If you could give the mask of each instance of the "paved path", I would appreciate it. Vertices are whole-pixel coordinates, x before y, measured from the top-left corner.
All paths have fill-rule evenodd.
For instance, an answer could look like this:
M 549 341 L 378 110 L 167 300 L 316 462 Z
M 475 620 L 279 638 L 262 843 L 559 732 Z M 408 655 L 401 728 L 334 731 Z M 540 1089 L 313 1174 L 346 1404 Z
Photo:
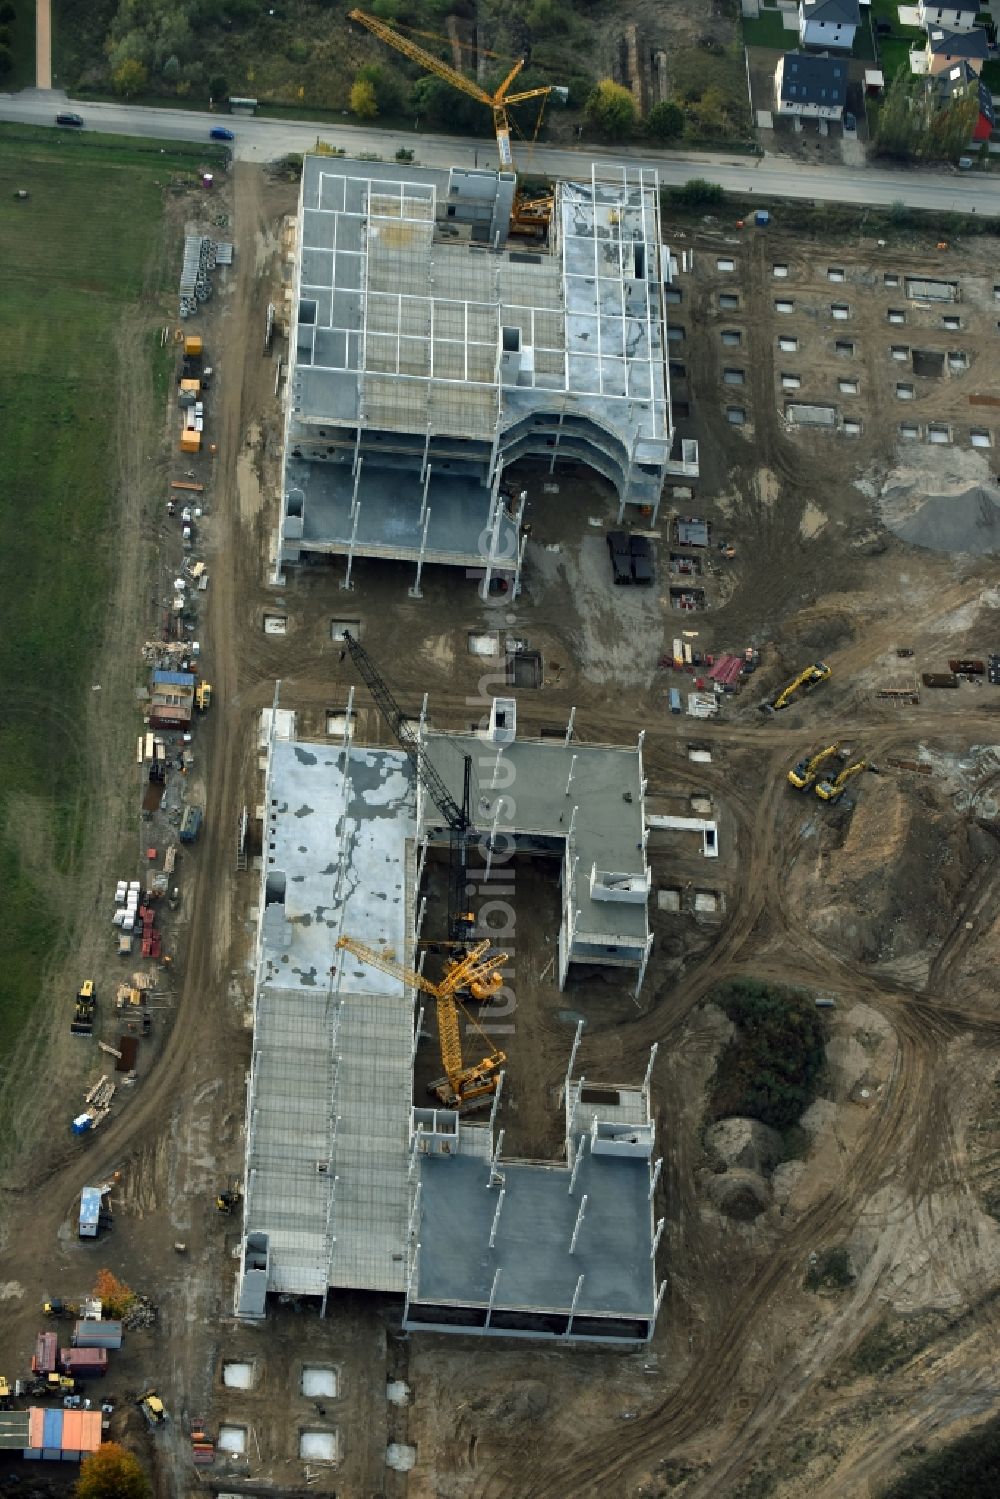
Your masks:
M 36 88 L 40 90 L 50 90 L 52 86 L 51 55 L 51 0 L 36 0 Z
M 816 166 L 772 156 L 761 159 L 704 153 L 655 153 L 642 148 L 620 149 L 586 146 L 574 149 L 542 147 L 520 154 L 519 167 L 564 177 L 588 173 L 591 160 L 622 166 L 656 168 L 664 185 L 677 185 L 693 177 L 704 177 L 735 193 L 753 192 L 763 198 L 796 198 L 884 207 L 897 201 L 919 210 L 1000 213 L 1000 178 L 952 169 Z M 210 128 L 223 123 L 234 132 L 237 159 L 260 162 L 309 149 L 319 137 L 352 153 L 373 151 L 389 159 L 400 145 L 415 149 L 418 162 L 435 167 L 493 165 L 496 157 L 490 141 L 379 130 L 350 123 L 306 123 L 247 118 L 113 103 L 78 103 L 69 105 L 82 114 L 88 127 L 111 133 L 140 135 L 167 140 L 207 140 Z M 0 119 L 48 124 L 68 101 L 60 94 L 0 95 Z

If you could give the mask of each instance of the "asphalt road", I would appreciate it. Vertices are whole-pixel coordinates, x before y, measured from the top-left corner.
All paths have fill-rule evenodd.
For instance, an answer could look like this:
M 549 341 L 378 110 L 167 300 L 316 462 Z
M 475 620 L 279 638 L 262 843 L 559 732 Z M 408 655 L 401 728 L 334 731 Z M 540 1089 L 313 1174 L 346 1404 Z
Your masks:
M 915 209 L 996 214 L 1000 211 L 1000 182 L 976 172 L 925 169 L 851 168 L 803 164 L 772 156 L 761 159 L 702 153 L 652 153 L 644 150 L 586 146 L 575 150 L 540 146 L 519 155 L 520 168 L 567 178 L 588 171 L 591 160 L 618 165 L 655 167 L 664 185 L 677 185 L 694 176 L 706 178 L 733 192 L 752 191 L 763 199 L 786 197 L 877 206 L 900 201 Z M 87 126 L 108 133 L 138 135 L 162 139 L 207 140 L 210 128 L 222 124 L 234 131 L 237 158 L 260 162 L 310 148 L 319 137 L 354 154 L 371 151 L 388 158 L 402 145 L 415 150 L 418 162 L 432 167 L 494 165 L 496 156 L 489 140 L 384 131 L 350 123 L 306 123 L 246 118 L 110 103 L 75 104 L 59 92 L 0 94 L 0 119 L 53 125 L 56 112 L 69 107 L 82 115 Z

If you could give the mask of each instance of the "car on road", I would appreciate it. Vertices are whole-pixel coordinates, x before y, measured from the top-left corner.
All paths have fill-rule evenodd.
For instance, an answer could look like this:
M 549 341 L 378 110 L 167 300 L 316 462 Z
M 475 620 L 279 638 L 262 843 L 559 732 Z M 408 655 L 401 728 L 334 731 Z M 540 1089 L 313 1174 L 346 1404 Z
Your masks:
M 843 126 L 845 133 L 855 133 L 857 128 L 857 123 L 855 115 L 850 112 L 845 112 L 843 116 Z
M 210 139 L 219 141 L 232 142 L 235 138 L 234 133 L 226 127 L 213 127 L 210 131 Z
M 84 119 L 78 114 L 69 112 L 57 113 L 56 120 L 57 125 L 66 127 L 81 128 L 84 126 Z

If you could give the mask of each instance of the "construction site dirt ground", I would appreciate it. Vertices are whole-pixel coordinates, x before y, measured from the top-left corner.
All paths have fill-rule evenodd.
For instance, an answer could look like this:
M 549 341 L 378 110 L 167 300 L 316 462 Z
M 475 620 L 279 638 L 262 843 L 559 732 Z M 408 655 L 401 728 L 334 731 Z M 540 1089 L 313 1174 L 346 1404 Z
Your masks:
M 106 1381 L 122 1402 L 116 1421 L 155 1463 L 159 1495 L 189 1495 L 203 1486 L 188 1454 L 191 1417 L 243 1430 L 245 1455 L 210 1470 L 214 1485 L 428 1499 L 617 1494 L 735 1499 L 749 1479 L 777 1499 L 876 1495 L 911 1450 L 955 1436 L 995 1407 L 1000 1185 L 995 1150 L 1000 1031 L 996 1000 L 1000 691 L 966 682 L 900 707 L 877 696 L 884 681 L 997 649 L 995 570 L 989 558 L 915 549 L 884 526 L 874 494 L 897 459 L 902 418 L 948 422 L 958 447 L 971 424 L 996 434 L 996 409 L 967 401 L 990 390 L 992 273 L 986 246 L 881 248 L 872 244 L 814 247 L 774 229 L 749 239 L 711 223 L 688 240 L 696 270 L 680 281 L 677 395 L 690 404 L 683 431 L 700 439 L 703 475 L 694 496 L 668 496 L 659 520 L 655 588 L 613 589 L 603 533 L 616 511 L 606 487 L 585 473 L 524 466 L 532 529 L 522 597 L 482 603 L 472 580 L 428 568 L 416 601 L 407 567 L 358 561 L 348 594 L 341 562 L 266 584 L 276 512 L 281 423 L 275 360 L 261 353 L 267 304 L 282 300 L 282 218 L 295 208 L 295 188 L 240 164 L 228 184 L 236 258 L 202 330 L 217 373 L 212 419 L 218 457 L 204 460 L 210 574 L 201 649 L 216 693 L 195 745 L 207 803 L 203 839 L 184 859 L 171 1014 L 164 1017 L 155 1060 L 91 1139 L 72 1139 L 68 1119 L 100 1063 L 63 1043 L 61 1013 L 42 1036 L 3 1193 L 0 1371 L 15 1378 L 30 1361 L 43 1295 L 83 1293 L 104 1265 L 159 1304 L 159 1327 L 130 1333 Z M 469 634 L 512 633 L 542 653 L 542 687 L 518 692 L 519 733 L 558 732 L 574 706 L 581 739 L 630 744 L 642 727 L 650 797 L 670 808 L 707 795 L 719 824 L 720 858 L 711 870 L 684 834 L 652 839 L 654 956 L 639 999 L 615 973 L 575 975 L 560 995 L 550 967 L 557 895 L 545 866 L 517 866 L 518 979 L 505 1124 L 522 1153 L 559 1150 L 559 1090 L 577 1017 L 587 1020 L 578 1065 L 592 1082 L 639 1082 L 653 1043 L 666 1295 L 652 1346 L 626 1352 L 399 1334 L 400 1303 L 360 1294 L 332 1298 L 325 1322 L 311 1309 L 278 1305 L 258 1331 L 232 1319 L 237 1221 L 215 1212 L 215 1192 L 241 1171 L 256 871 L 236 871 L 237 820 L 260 803 L 257 721 L 276 691 L 305 734 L 323 736 L 354 680 L 330 626 L 356 619 L 364 644 L 414 712 L 426 691 L 437 728 L 479 722 L 501 666 L 469 652 Z M 728 1026 L 707 999 L 718 983 L 741 976 L 785 983 L 831 999 L 827 1072 L 798 1148 L 752 1221 L 719 1210 L 704 1140 L 705 1089 Z M 108 635 L 109 664 L 130 685 L 173 565 L 159 529 L 177 422 L 140 388 L 132 426 L 120 428 L 123 598 Z M 78 982 L 81 961 L 112 983 L 104 896 L 129 850 L 139 860 L 132 768 L 139 714 L 125 712 L 85 746 L 92 773 L 122 795 L 78 902 L 83 945 L 55 994 Z M 900 417 L 883 274 L 944 274 L 963 282 L 959 333 L 909 303 L 902 344 L 969 349 L 969 371 L 934 379 Z M 657 665 L 685 628 L 703 651 L 761 649 L 759 672 L 708 722 L 668 713 L 667 688 L 692 684 Z M 832 809 L 787 787 L 787 769 L 807 751 L 837 739 L 879 766 Z M 670 513 L 706 516 L 714 533 L 703 563 L 707 609 L 686 615 L 669 605 Z M 789 428 L 780 374 L 802 373 L 801 399 L 861 414 L 861 434 Z M 94 1246 L 75 1237 L 79 1189 L 119 1172 L 112 1229 Z M 812 659 L 830 664 L 832 679 L 785 713 L 766 719 L 757 703 Z M 805 1288 L 811 1253 L 846 1247 L 855 1278 L 841 1290 Z M 126 1401 L 155 1385 L 172 1419 L 154 1440 Z M 309 1430 L 337 1434 L 338 1464 L 303 1468 L 297 1441 Z M 301 1368 L 335 1367 L 337 1395 L 317 1401 L 301 1393 Z M 359 689 L 356 737 L 385 742 L 373 707 Z M 224 1361 L 254 1364 L 249 1391 L 223 1384 Z M 689 894 L 700 887 L 721 895 L 715 914 L 693 916 Z M 802 343 L 794 370 L 775 343 L 788 327 Z M 836 389 L 840 369 L 860 371 L 859 400 Z M 142 372 L 139 340 L 125 348 L 124 382 Z M 838 299 L 853 309 L 843 328 L 823 310 Z M 285 616 L 286 634 L 265 633 L 264 613 Z M 680 890 L 679 911 L 660 906 L 658 889 Z M 728 366 L 746 370 L 741 388 L 724 384 Z M 740 402 L 748 420 L 732 426 L 725 407 Z M 167 304 L 146 309 L 152 322 L 174 318 Z M 720 328 L 740 330 L 741 344 L 722 346 Z

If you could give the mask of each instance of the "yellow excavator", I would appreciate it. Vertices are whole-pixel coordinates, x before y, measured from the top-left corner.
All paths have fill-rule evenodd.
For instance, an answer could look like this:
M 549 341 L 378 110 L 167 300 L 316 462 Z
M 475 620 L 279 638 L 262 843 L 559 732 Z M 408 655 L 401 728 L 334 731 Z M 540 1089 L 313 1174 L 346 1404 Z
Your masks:
M 825 761 L 836 754 L 840 747 L 840 742 L 835 743 L 823 749 L 809 759 L 804 759 L 797 763 L 788 773 L 787 779 L 792 786 L 801 791 L 809 788 L 817 778 L 820 769 Z
M 456 69 L 431 54 L 390 25 L 359 9 L 351 9 L 347 18 L 360 24 L 384 42 L 429 72 L 487 106 L 492 112 L 501 171 L 513 171 L 514 167 L 508 106 L 535 98 L 545 101 L 552 93 L 565 100 L 568 96 L 568 88 L 549 85 L 513 93 L 507 92 L 525 64 L 523 57 L 516 63 L 495 92 L 491 94 Z M 550 221 L 553 207 L 552 195 L 532 200 L 519 193 L 515 196 L 510 223 L 510 233 L 545 235 Z M 536 134 L 541 122 L 539 113 Z
M 803 689 L 807 691 L 827 680 L 832 674 L 832 669 L 822 661 L 810 665 L 803 670 L 774 697 L 761 705 L 763 712 L 777 712 L 787 707 L 799 691 Z
M 338 938 L 337 948 L 349 952 L 364 962 L 433 997 L 436 1002 L 440 1047 L 445 1076 L 430 1083 L 429 1092 L 444 1106 L 460 1112 L 483 1105 L 496 1091 L 506 1055 L 494 1047 L 485 1033 L 461 1003 L 458 996 L 463 993 L 483 1002 L 503 987 L 502 968 L 509 958 L 505 952 L 487 956 L 491 943 L 486 940 L 472 946 L 463 957 L 448 960 L 442 980 L 435 983 L 399 962 L 389 953 L 376 950 L 347 935 Z M 458 1013 L 459 1007 L 489 1046 L 489 1055 L 468 1068 L 463 1063 Z
M 845 766 L 834 779 L 826 779 L 820 780 L 816 783 L 815 790 L 818 797 L 827 802 L 835 802 L 840 798 L 848 782 L 856 775 L 867 769 L 875 769 L 862 759 Z

